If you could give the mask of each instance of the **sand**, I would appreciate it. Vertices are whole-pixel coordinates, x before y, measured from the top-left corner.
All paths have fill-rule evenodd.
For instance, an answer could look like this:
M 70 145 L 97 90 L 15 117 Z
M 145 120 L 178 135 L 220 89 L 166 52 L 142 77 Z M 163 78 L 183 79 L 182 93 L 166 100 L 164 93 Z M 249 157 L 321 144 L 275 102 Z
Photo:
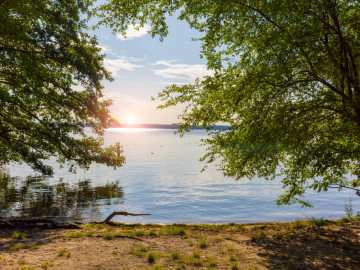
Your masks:
M 0 231 L 0 269 L 77 269 L 81 270 L 92 269 L 248 269 L 360 269 L 360 222 L 354 221 L 345 223 L 338 221 L 300 221 L 292 223 L 205 225 L 127 225 L 123 224 L 101 225 L 85 225 L 80 229 L 64 230 L 45 229 L 17 230 L 9 229 Z

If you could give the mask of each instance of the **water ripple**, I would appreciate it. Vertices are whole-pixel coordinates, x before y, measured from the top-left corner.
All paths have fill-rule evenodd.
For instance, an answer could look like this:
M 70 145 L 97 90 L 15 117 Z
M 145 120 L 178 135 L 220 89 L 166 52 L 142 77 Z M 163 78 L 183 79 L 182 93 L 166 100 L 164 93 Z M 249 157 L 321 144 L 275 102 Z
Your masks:
M 148 130 L 134 131 L 113 129 L 106 132 L 105 143 L 110 144 L 119 141 L 123 144 L 127 161 L 126 165 L 116 170 L 95 164 L 89 171 L 82 171 L 77 174 L 70 174 L 64 169 L 57 168 L 54 178 L 49 181 L 54 183 L 61 178 L 68 183 L 76 183 L 83 179 L 91 179 L 93 187 L 103 185 L 109 182 L 118 181 L 122 188 L 125 195 L 120 204 L 112 200 L 108 201 L 104 200 L 96 201 L 93 208 L 88 208 L 76 213 L 85 221 L 98 221 L 105 218 L 114 211 L 125 211 L 137 213 L 151 213 L 151 216 L 135 217 L 115 217 L 114 221 L 130 223 L 138 222 L 167 224 L 172 223 L 217 223 L 240 222 L 288 221 L 304 218 L 339 218 L 345 215 L 344 208 L 344 203 L 353 193 L 344 191 L 330 190 L 324 193 L 310 192 L 304 197 L 316 207 L 312 208 L 303 208 L 297 205 L 287 206 L 277 206 L 275 200 L 283 191 L 279 178 L 272 181 L 266 181 L 262 179 L 255 179 L 251 181 L 245 178 L 238 181 L 225 177 L 217 171 L 215 166 L 210 165 L 204 173 L 200 173 L 203 166 L 198 160 L 205 152 L 204 147 L 199 146 L 199 140 L 206 137 L 205 131 L 196 130 L 182 138 L 173 134 L 173 130 Z M 25 177 L 33 172 L 25 165 L 17 166 L 13 165 L 9 168 L 11 175 Z M 360 208 L 359 200 L 353 199 L 353 206 L 355 210 Z M 56 166 L 55 160 L 49 162 Z

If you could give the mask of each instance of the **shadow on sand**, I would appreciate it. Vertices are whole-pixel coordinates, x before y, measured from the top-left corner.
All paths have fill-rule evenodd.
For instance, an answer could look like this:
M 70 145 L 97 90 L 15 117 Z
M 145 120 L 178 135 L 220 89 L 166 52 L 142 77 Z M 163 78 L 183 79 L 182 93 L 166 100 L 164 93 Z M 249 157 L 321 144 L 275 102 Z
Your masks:
M 255 229 L 252 233 L 252 239 L 249 244 L 260 248 L 259 256 L 266 260 L 267 268 L 272 269 L 360 269 L 360 245 L 359 241 L 360 229 L 360 222 L 355 222 L 342 224 L 329 221 L 323 226 L 301 226 L 301 222 L 296 223 L 277 226 L 269 230 L 268 227 L 265 232 L 260 228 Z

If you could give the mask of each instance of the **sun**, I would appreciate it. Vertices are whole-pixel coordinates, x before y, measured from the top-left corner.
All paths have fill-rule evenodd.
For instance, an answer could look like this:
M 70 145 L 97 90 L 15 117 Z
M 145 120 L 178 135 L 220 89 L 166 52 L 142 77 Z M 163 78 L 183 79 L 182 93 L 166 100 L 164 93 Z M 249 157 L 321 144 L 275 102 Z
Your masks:
M 136 124 L 136 118 L 133 116 L 128 116 L 126 119 L 126 124 L 127 124 L 131 125 Z

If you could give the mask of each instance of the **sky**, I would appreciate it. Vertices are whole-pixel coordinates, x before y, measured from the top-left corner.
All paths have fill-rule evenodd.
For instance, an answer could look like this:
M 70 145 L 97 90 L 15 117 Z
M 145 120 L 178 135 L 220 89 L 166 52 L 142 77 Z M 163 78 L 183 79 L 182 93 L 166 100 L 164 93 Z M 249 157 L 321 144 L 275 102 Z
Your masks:
M 194 41 L 190 39 L 200 37 L 199 33 L 191 29 L 186 22 L 178 21 L 175 16 L 168 18 L 169 33 L 162 43 L 158 37 L 153 38 L 147 33 L 150 28 L 147 24 L 139 31 L 135 30 L 133 26 L 129 27 L 125 38 L 119 34 L 113 34 L 111 29 L 103 27 L 98 30 L 94 31 L 103 53 L 106 54 L 104 64 L 108 71 L 112 72 L 114 82 L 103 81 L 105 97 L 112 99 L 113 103 L 110 109 L 113 117 L 122 123 L 131 124 L 170 124 L 178 122 L 177 116 L 182 112 L 183 107 L 178 107 L 163 109 L 155 109 L 162 102 L 158 101 L 151 101 L 151 97 L 156 97 L 158 93 L 168 85 L 190 83 L 194 82 L 196 78 L 201 78 L 207 75 L 211 75 L 211 71 L 207 70 L 206 60 L 200 58 L 201 45 L 199 41 Z

